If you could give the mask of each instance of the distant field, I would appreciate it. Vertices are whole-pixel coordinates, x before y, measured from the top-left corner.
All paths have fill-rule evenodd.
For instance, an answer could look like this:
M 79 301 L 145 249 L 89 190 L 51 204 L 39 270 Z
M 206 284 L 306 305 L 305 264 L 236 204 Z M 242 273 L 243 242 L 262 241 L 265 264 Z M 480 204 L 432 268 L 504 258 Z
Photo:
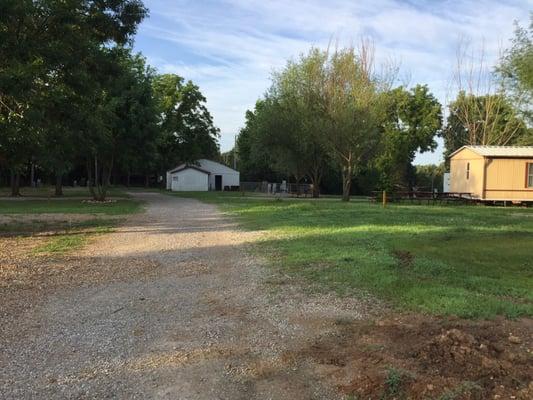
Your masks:
M 305 278 L 323 288 L 332 289 L 344 295 L 362 289 L 383 299 L 400 308 L 440 315 L 454 315 L 473 318 L 493 317 L 499 315 L 514 317 L 533 315 L 533 209 L 472 206 L 441 206 L 391 205 L 384 209 L 379 205 L 360 202 L 347 204 L 337 201 L 270 200 L 211 193 L 180 194 L 220 205 L 223 210 L 237 217 L 245 228 L 268 230 L 267 239 L 259 245 L 262 253 L 267 254 L 285 273 Z

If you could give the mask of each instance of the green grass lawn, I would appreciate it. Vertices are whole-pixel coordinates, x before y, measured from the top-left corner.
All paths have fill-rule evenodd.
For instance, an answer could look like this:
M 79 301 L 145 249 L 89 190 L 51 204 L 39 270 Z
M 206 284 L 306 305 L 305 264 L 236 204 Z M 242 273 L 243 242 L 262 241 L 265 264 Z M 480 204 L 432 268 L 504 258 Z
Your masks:
M 137 201 L 126 199 L 121 199 L 114 202 L 100 204 L 84 202 L 79 199 L 61 199 L 33 200 L 19 199 L 17 200 L 0 200 L 0 214 L 31 214 L 54 213 L 60 213 L 71 214 L 75 213 L 84 214 L 98 214 L 115 215 L 130 214 L 139 211 L 141 204 Z
M 141 202 L 130 199 L 120 199 L 116 201 L 102 204 L 85 202 L 78 198 L 62 199 L 49 198 L 51 199 L 22 199 L 0 200 L 0 235 L 8 237 L 29 236 L 45 232 L 47 236 L 45 241 L 33 250 L 32 255 L 61 254 L 81 248 L 93 236 L 111 231 L 121 221 L 123 216 L 141 211 L 142 207 Z M 57 214 L 52 218 L 43 216 L 42 214 Z M 72 214 L 80 215 L 84 218 L 78 218 Z
M 40 187 L 21 187 L 20 192 L 23 197 L 54 197 L 55 189 L 53 186 L 42 186 Z M 65 186 L 63 189 L 63 196 L 59 198 L 84 198 L 89 199 L 91 196 L 87 187 L 71 187 Z M 128 188 L 122 187 L 110 187 L 108 190 L 108 196 L 113 197 L 129 197 L 125 190 Z M 11 193 L 11 189 L 8 187 L 0 187 L 0 197 L 9 197 Z
M 267 238 L 260 244 L 263 253 L 269 254 L 286 273 L 305 278 L 322 286 L 346 295 L 362 289 L 381 298 L 402 309 L 420 311 L 440 315 L 453 315 L 472 318 L 492 317 L 499 315 L 514 317 L 533 315 L 533 209 L 472 206 L 443 206 L 391 205 L 384 209 L 379 205 L 359 202 L 346 204 L 338 201 L 267 200 L 228 194 L 195 193 L 186 195 L 220 205 L 223 210 L 238 218 L 245 228 L 268 230 Z

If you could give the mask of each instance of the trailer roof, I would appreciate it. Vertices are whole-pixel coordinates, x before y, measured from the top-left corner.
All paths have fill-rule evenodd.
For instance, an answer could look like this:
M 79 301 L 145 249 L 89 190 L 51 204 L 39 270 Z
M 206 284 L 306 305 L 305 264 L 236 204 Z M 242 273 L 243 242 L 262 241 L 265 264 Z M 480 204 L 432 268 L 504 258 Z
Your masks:
M 450 158 L 464 149 L 468 149 L 484 157 L 503 157 L 514 158 L 512 157 L 521 158 L 533 158 L 533 146 L 500 146 L 478 145 L 467 145 L 461 147 L 450 155 Z

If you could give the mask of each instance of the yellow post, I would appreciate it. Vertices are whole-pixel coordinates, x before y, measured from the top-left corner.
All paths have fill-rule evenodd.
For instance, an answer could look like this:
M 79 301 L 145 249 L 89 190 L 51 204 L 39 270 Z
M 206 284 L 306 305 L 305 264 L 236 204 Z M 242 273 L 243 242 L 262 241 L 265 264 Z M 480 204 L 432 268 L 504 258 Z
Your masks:
M 387 201 L 387 197 L 385 189 L 382 194 L 382 199 L 383 207 L 386 207 Z

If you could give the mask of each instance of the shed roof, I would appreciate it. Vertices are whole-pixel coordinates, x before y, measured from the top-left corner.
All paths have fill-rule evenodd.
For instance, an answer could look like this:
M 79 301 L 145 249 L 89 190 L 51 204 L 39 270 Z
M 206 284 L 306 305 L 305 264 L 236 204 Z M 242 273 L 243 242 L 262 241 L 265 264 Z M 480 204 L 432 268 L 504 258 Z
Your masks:
M 194 168 L 200 171 L 212 174 L 217 174 L 221 173 L 228 174 L 239 174 L 239 172 L 220 163 L 210 160 L 204 159 L 200 159 L 192 163 L 182 164 L 168 171 L 168 173 L 174 173 L 180 171 L 186 167 Z
M 238 174 L 239 172 L 225 165 L 218 162 L 206 159 L 199 159 L 197 162 L 201 168 L 202 168 L 211 172 L 212 173 L 217 173 L 221 172 L 223 173 Z
M 179 166 L 168 172 L 171 173 L 171 174 L 180 172 L 187 169 L 194 169 L 201 172 L 209 175 L 211 173 L 197 166 L 193 165 L 191 165 L 183 164 Z
M 461 147 L 450 155 L 450 158 L 464 149 L 468 149 L 484 157 L 492 157 L 523 158 L 533 158 L 533 146 L 500 146 L 478 145 L 467 145 Z

